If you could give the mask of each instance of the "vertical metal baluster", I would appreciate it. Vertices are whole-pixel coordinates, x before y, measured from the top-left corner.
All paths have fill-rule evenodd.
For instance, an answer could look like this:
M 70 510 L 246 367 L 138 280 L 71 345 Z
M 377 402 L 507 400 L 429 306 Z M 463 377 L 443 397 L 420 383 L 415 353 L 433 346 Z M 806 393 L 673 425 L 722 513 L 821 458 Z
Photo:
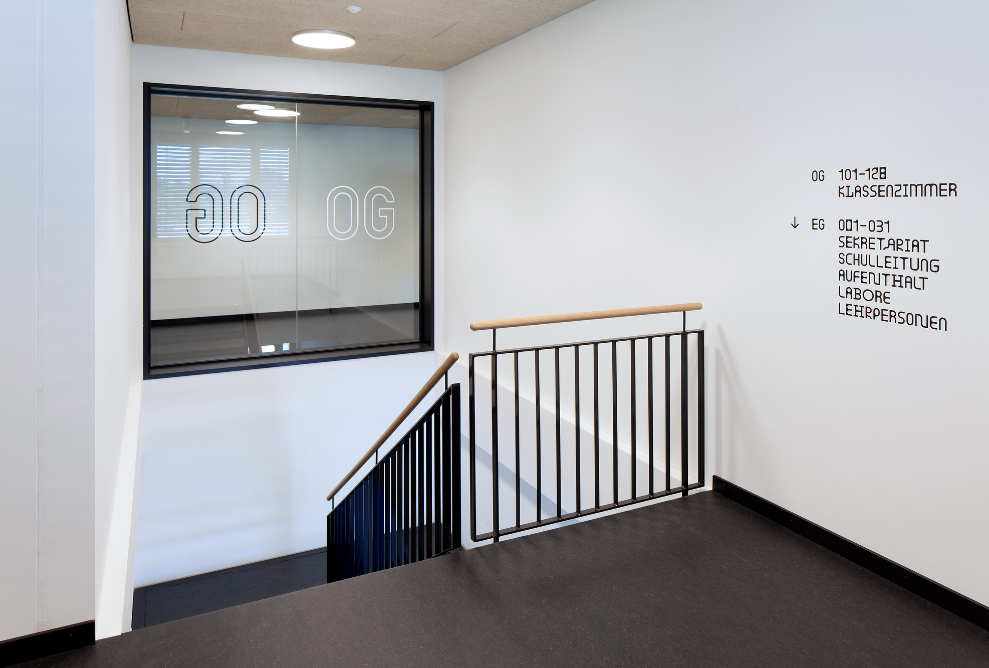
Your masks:
M 536 402 L 535 411 L 536 443 L 536 510 L 537 512 L 536 523 L 541 522 L 541 489 L 542 477 L 541 473 L 542 469 L 541 442 L 541 408 L 540 385 L 539 351 L 537 348 L 534 352 L 535 366 L 535 398 Z
M 378 559 L 378 548 L 380 544 L 378 533 L 378 520 L 379 516 L 378 507 L 379 499 L 378 494 L 379 488 L 376 467 L 372 471 L 369 481 L 370 483 L 368 487 L 369 497 L 369 508 L 370 514 L 369 518 L 370 532 L 371 558 L 371 572 L 380 571 Z
M 392 544 L 393 566 L 397 566 L 401 565 L 401 561 L 400 548 L 401 544 L 398 539 L 401 534 L 401 511 L 402 507 L 401 498 L 401 485 L 400 481 L 401 461 L 401 443 L 398 443 L 393 450 L 391 457 L 392 463 L 392 482 L 394 506 L 394 510 L 392 518 Z
M 387 525 L 388 527 L 389 501 L 389 488 L 387 476 L 387 467 L 385 463 L 379 462 L 381 487 L 379 494 L 381 501 L 381 514 L 379 520 L 379 530 L 378 539 L 381 545 L 380 551 L 381 559 L 381 569 L 388 569 L 388 547 L 389 549 Z
M 442 491 L 443 501 L 443 537 L 442 550 L 444 551 L 452 548 L 452 531 L 453 527 L 452 516 L 452 475 L 460 476 L 460 471 L 453 471 L 451 451 L 452 444 L 451 431 L 451 396 L 448 389 L 443 398 L 443 487 Z M 460 503 L 459 498 L 455 502 Z
M 362 487 L 358 485 L 353 490 L 355 513 L 354 532 L 355 556 L 354 575 L 360 575 L 363 571 L 363 541 L 364 537 L 363 526 L 363 506 Z
M 631 407 L 630 411 L 631 431 L 630 439 L 631 461 L 631 501 L 634 502 L 637 495 L 637 439 L 636 400 L 636 374 L 635 351 L 635 339 L 630 339 L 630 363 L 631 367 L 630 386 L 630 403 Z
M 491 379 L 492 425 L 492 458 L 491 462 L 492 474 L 492 496 L 493 542 L 499 542 L 500 519 L 499 476 L 498 427 L 497 400 L 497 363 L 496 340 L 496 329 L 492 329 Z
M 364 558 L 365 563 L 364 570 L 365 574 L 373 571 L 373 471 L 371 476 L 366 479 L 362 485 L 364 508 Z
M 432 458 L 433 424 L 428 413 L 424 420 L 425 432 L 424 446 L 425 456 L 424 462 L 425 474 L 424 494 L 425 504 L 425 515 L 423 527 L 425 532 L 424 553 L 425 558 L 432 556 L 431 524 L 433 519 L 432 492 L 433 473 L 432 468 L 433 463 Z
M 425 510 L 426 500 L 425 477 L 425 431 L 424 427 L 421 423 L 417 431 L 418 447 L 417 459 L 418 471 L 417 485 L 418 509 L 417 542 L 417 561 L 424 559 L 425 555 Z
M 340 560 L 338 568 L 339 575 L 339 579 L 344 579 L 348 577 L 351 570 L 351 561 L 353 557 L 353 545 L 352 541 L 353 531 L 353 510 L 350 502 L 351 498 L 349 494 L 341 504 L 343 508 L 340 515 L 341 520 L 340 535 L 341 541 Z
M 470 526 L 471 540 L 476 542 L 477 538 L 476 505 L 476 467 L 475 446 L 476 442 L 475 431 L 475 391 L 474 368 L 474 354 L 470 354 L 468 363 L 469 369 L 468 385 L 469 403 L 469 483 L 470 489 L 469 500 Z M 455 478 L 459 478 L 459 471 L 457 471 Z
M 703 330 L 698 332 L 698 442 L 698 478 L 702 485 L 706 483 L 705 464 L 705 391 L 704 364 L 705 350 L 704 333 Z
M 619 500 L 618 495 L 619 490 L 618 483 L 618 468 L 619 464 L 618 459 L 618 396 L 617 373 L 617 341 L 612 341 L 612 385 L 613 411 L 613 501 L 616 506 Z
M 334 582 L 334 558 L 336 546 L 334 531 L 334 516 L 332 511 L 328 514 L 327 521 L 327 530 L 328 540 L 326 557 L 327 583 Z
M 418 463 L 416 460 L 416 437 L 419 432 L 413 431 L 409 439 L 409 563 L 414 563 L 416 560 L 416 551 L 418 543 L 416 532 L 416 479 L 419 477 L 418 472 Z
M 681 476 L 682 496 L 687 497 L 688 471 L 689 466 L 688 435 L 688 422 L 689 418 L 688 411 L 689 404 L 688 385 L 688 349 L 687 336 L 685 332 L 681 336 Z
M 432 555 L 437 554 L 442 551 L 442 522 L 446 520 L 441 514 L 442 502 L 441 492 L 442 484 L 442 472 L 441 468 L 442 458 L 442 431 L 440 407 L 433 408 L 434 434 L 432 443 L 434 460 L 433 493 L 433 504 Z
M 580 412 L 579 389 L 579 346 L 574 345 L 574 356 L 575 404 L 575 479 L 576 511 L 579 515 L 581 511 L 581 501 L 580 468 L 581 464 L 580 449 Z
M 664 336 L 665 350 L 665 490 L 668 492 L 671 486 L 671 373 L 670 364 L 671 360 L 670 349 L 670 335 Z
M 389 508 L 390 508 L 387 525 L 388 545 L 388 556 L 387 563 L 389 568 L 396 566 L 395 560 L 396 554 L 394 536 L 394 530 L 395 518 L 397 507 L 397 499 L 395 485 L 395 457 L 394 451 L 387 456 L 386 461 L 388 476 L 387 484 L 390 499 Z
M 404 477 L 403 500 L 404 511 L 402 532 L 403 554 L 403 564 L 407 564 L 411 562 L 412 558 L 411 547 L 412 547 L 411 514 L 411 506 L 413 498 L 410 485 L 411 471 L 411 464 L 410 459 L 412 440 L 413 436 L 410 434 L 405 440 L 403 446 L 403 455 Z
M 514 352 L 514 406 L 515 428 L 515 505 L 516 512 L 515 525 L 517 529 L 520 525 L 520 414 L 519 391 L 519 352 Z
M 647 337 L 647 361 L 648 369 L 647 380 L 648 388 L 647 392 L 648 414 L 647 420 L 648 424 L 648 449 L 649 447 L 648 460 L 649 471 L 648 480 L 648 493 L 651 497 L 654 491 L 654 413 L 653 402 L 654 398 L 653 383 L 653 337 Z
M 360 523 L 360 559 L 359 563 L 358 574 L 366 574 L 368 571 L 368 551 L 367 540 L 369 534 L 367 524 L 367 507 L 366 480 L 358 486 L 359 491 Z
M 378 557 L 378 550 L 380 543 L 378 531 L 379 509 L 379 484 L 377 466 L 372 471 L 369 488 L 370 505 L 371 517 L 370 516 L 372 557 L 371 568 L 372 572 L 380 571 Z
M 453 542 L 452 546 L 458 547 L 462 544 L 461 513 L 461 440 L 460 385 L 455 383 L 452 387 L 451 402 L 451 425 L 450 432 L 452 464 L 451 469 L 452 491 L 451 497 L 452 509 L 452 525 L 451 538 Z
M 374 539 L 378 544 L 378 571 L 386 569 L 385 560 L 385 511 L 387 500 L 385 496 L 385 468 L 379 464 L 375 467 L 378 471 L 378 487 L 373 494 L 377 500 L 378 506 L 378 519 L 374 531 Z
M 560 377 L 559 366 L 559 357 L 560 347 L 554 347 L 554 368 L 555 378 L 554 382 L 555 396 L 556 428 L 556 462 L 555 466 L 556 478 L 556 496 L 557 518 L 562 517 L 562 482 L 561 459 L 561 417 L 560 413 L 561 407 Z
M 593 343 L 593 401 L 594 443 L 594 501 L 595 509 L 600 508 L 600 444 L 599 421 L 599 349 L 598 343 Z
M 402 498 L 399 491 L 401 487 L 398 483 L 399 462 L 402 461 L 400 457 L 402 449 L 402 444 L 400 443 L 393 448 L 390 458 L 391 462 L 391 496 L 392 500 L 391 529 L 391 566 L 398 566 L 402 563 L 401 558 L 398 553 L 399 544 L 396 539 L 402 524 L 400 517 L 402 512 Z
M 414 534 L 416 509 L 415 496 L 415 430 L 408 435 L 408 446 L 406 452 L 406 486 L 407 524 L 405 539 L 407 546 L 407 563 L 414 562 L 414 552 L 415 538 Z

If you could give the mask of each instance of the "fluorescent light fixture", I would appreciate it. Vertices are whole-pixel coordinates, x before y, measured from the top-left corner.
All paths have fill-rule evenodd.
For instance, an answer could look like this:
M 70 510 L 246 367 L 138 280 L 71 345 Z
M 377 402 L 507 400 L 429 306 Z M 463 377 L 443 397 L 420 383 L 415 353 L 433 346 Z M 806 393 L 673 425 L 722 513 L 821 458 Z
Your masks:
M 217 131 L 216 134 L 223 135 L 243 135 L 244 133 L 245 132 L 236 131 L 232 131 L 220 130 L 222 131 Z
M 321 49 L 337 49 L 352 47 L 356 42 L 355 38 L 349 34 L 338 31 L 321 29 L 314 29 L 312 30 L 306 30 L 295 33 L 292 37 L 293 42 L 302 46 Z
M 266 110 L 258 110 L 254 112 L 257 115 L 269 117 L 290 117 L 299 116 L 300 112 L 284 109 L 268 109 Z
M 360 6 L 352 5 L 346 7 L 347 11 L 351 12 L 351 13 L 355 14 L 361 11 L 362 8 Z
M 405 120 L 413 120 L 417 119 L 417 116 L 401 116 L 398 118 Z
M 233 119 L 231 120 L 226 120 L 225 123 L 232 125 L 251 125 L 259 123 L 255 120 L 239 119 Z
M 283 351 L 287 351 L 290 350 L 290 343 L 283 343 L 282 345 L 282 349 Z
M 262 110 L 268 110 L 276 108 L 272 105 L 249 103 L 243 104 L 238 104 L 236 108 L 253 111 Z
M 269 353 L 274 352 L 276 346 L 272 345 L 262 345 L 261 348 L 262 353 Z

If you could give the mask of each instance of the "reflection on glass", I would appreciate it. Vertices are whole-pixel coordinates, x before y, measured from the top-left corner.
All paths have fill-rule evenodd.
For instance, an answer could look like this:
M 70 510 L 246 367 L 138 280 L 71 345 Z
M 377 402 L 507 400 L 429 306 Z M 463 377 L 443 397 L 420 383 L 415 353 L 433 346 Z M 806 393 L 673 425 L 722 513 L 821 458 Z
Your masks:
M 178 370 L 179 366 L 416 343 L 420 335 L 418 312 L 420 271 L 419 115 L 396 109 L 320 104 L 269 103 L 279 115 L 258 115 L 249 100 L 151 95 L 150 358 L 150 368 L 164 372 Z M 220 135 L 218 130 L 241 130 L 243 135 Z

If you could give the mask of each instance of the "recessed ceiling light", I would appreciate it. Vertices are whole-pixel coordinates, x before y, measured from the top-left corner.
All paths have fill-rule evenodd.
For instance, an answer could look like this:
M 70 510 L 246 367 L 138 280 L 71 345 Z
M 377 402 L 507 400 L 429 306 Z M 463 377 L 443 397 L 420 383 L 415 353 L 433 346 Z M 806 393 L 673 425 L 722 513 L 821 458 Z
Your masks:
M 216 134 L 225 135 L 243 135 L 244 133 L 245 132 L 235 131 L 230 131 L 220 130 L 222 131 L 217 131 Z
M 302 46 L 313 48 L 326 49 L 334 49 L 347 48 L 353 46 L 357 41 L 349 34 L 333 30 L 315 29 L 313 30 L 306 30 L 295 33 L 292 37 L 293 42 Z
M 292 117 L 300 115 L 300 112 L 283 109 L 268 109 L 266 110 L 259 110 L 255 111 L 256 115 L 271 117 Z
M 238 104 L 237 108 L 241 109 L 254 111 L 261 110 L 268 110 L 276 108 L 272 105 L 249 103 L 244 104 Z
M 244 119 L 232 119 L 224 121 L 228 124 L 233 125 L 250 125 L 257 124 L 259 121 Z
M 417 116 L 401 116 L 398 118 L 405 120 L 413 120 L 417 119 Z
M 347 11 L 348 11 L 355 14 L 361 11 L 362 8 L 360 6 L 352 5 L 346 7 Z

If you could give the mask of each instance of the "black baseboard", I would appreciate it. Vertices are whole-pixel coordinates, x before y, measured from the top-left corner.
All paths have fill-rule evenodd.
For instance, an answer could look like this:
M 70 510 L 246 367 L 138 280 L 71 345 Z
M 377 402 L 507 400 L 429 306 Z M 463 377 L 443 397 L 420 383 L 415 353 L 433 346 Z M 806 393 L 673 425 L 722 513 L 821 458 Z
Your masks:
M 133 630 L 285 594 L 325 583 L 325 547 L 306 551 L 178 579 L 135 588 L 133 601 L 131 626 Z
M 4 668 L 54 654 L 95 644 L 95 620 L 58 628 L 0 642 L 0 668 Z
M 713 476 L 713 487 L 715 491 L 833 552 L 968 621 L 989 631 L 989 608 L 928 578 L 795 514 L 720 477 Z

